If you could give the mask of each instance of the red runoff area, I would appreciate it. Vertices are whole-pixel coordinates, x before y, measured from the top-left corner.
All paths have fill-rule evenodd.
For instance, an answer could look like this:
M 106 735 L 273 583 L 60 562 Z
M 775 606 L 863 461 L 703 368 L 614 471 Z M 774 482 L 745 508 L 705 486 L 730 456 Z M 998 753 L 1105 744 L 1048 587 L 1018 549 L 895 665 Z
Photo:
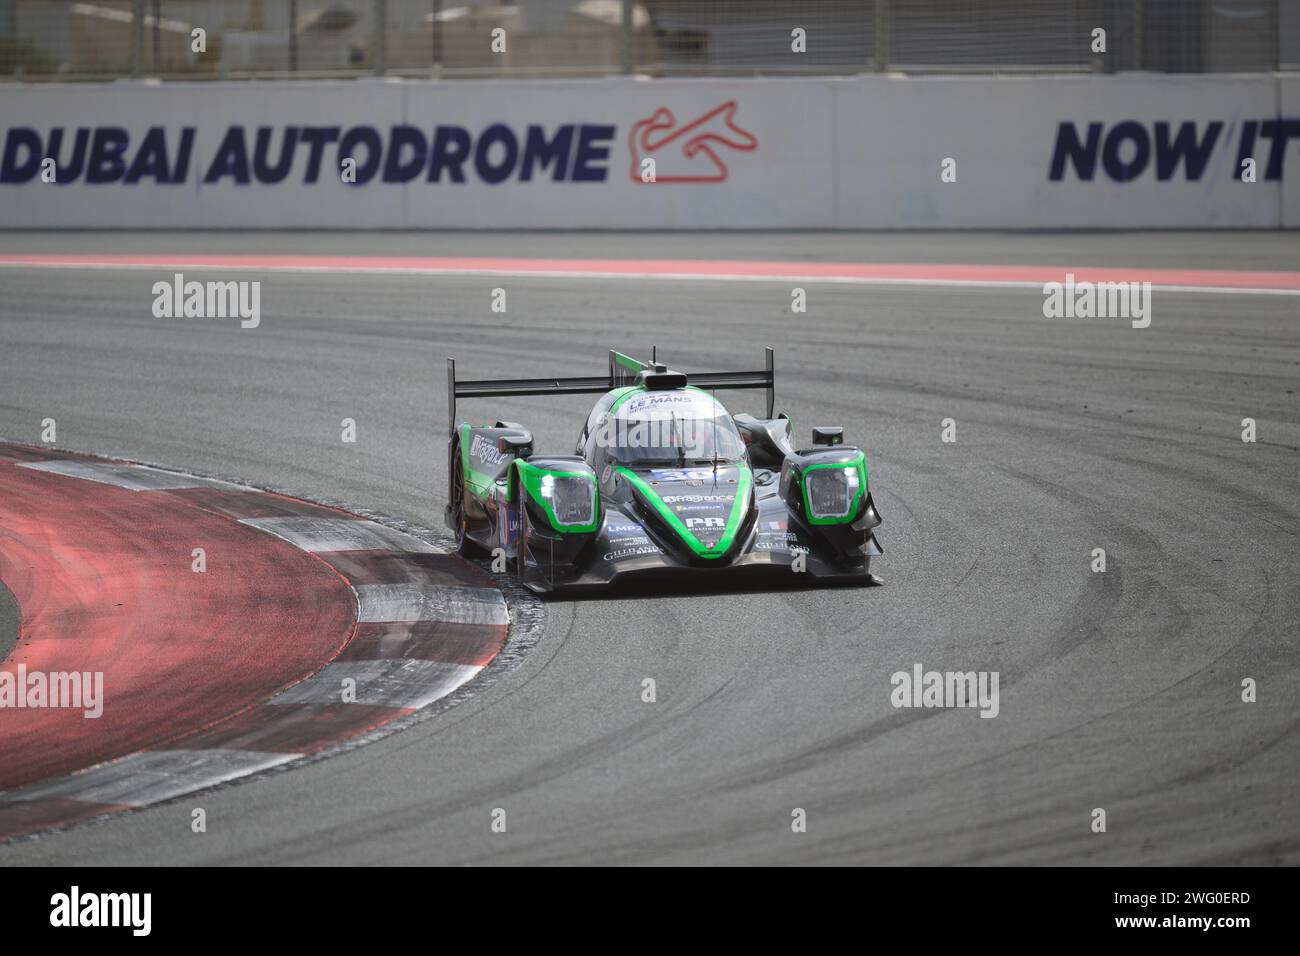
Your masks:
M 82 479 L 17 467 L 18 461 L 57 458 L 59 454 L 0 445 L 0 575 L 20 606 L 19 642 L 0 668 L 16 675 L 20 663 L 29 672 L 103 672 L 103 716 L 87 720 L 84 709 L 0 709 L 0 790 L 7 790 L 147 748 L 160 749 L 179 738 L 264 703 L 271 695 L 311 674 L 338 655 L 353 634 L 356 604 L 347 580 L 320 559 L 216 511 L 205 510 L 189 495 L 166 491 L 134 492 Z M 194 548 L 206 550 L 206 573 L 192 571 Z

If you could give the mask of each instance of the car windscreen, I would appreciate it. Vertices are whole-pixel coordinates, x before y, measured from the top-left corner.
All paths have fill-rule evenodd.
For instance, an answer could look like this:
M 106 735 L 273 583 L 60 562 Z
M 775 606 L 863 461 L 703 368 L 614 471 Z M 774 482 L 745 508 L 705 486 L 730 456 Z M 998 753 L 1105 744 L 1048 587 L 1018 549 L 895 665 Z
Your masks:
M 710 418 L 680 418 L 668 416 L 643 419 L 629 418 L 610 419 L 605 422 L 606 451 L 609 457 L 623 464 L 693 461 L 702 460 L 732 462 L 744 457 L 744 443 L 729 416 Z

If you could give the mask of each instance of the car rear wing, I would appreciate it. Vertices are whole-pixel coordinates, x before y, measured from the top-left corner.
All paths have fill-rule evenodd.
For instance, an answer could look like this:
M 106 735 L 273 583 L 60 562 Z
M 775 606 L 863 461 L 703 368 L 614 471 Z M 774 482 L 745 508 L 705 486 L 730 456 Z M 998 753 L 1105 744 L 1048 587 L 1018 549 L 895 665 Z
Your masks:
M 601 394 L 622 386 L 635 384 L 641 372 L 655 369 L 657 364 L 657 347 L 652 349 L 652 362 L 646 363 L 610 349 L 608 376 L 480 380 L 457 381 L 454 358 L 447 358 L 447 377 L 449 420 L 449 434 L 455 434 L 457 401 L 461 398 L 476 398 L 510 396 L 580 394 Z M 774 406 L 774 351 L 765 347 L 765 369 L 749 371 L 696 373 L 687 375 L 691 384 L 710 390 L 724 389 L 762 388 L 766 390 L 766 417 L 772 418 Z

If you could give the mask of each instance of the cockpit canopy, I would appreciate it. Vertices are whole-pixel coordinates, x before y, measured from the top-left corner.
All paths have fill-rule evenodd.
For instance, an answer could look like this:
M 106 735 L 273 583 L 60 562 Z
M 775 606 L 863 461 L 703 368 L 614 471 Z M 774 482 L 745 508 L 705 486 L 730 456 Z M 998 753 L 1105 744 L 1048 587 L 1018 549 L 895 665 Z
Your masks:
M 729 413 L 711 394 L 690 387 L 666 390 L 632 390 L 607 396 L 593 412 L 587 447 L 603 449 L 604 457 L 622 464 L 729 462 L 740 460 L 745 455 L 745 445 Z

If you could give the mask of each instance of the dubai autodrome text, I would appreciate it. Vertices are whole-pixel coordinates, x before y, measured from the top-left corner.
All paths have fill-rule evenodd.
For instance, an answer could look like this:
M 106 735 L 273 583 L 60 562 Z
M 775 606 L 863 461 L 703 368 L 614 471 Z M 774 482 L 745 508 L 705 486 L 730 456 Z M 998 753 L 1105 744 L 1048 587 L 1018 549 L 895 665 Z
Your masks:
M 167 185 L 191 182 L 194 176 L 203 184 L 274 184 L 289 180 L 311 185 L 324 176 L 342 180 L 344 160 L 355 161 L 354 177 L 346 182 L 359 185 L 375 180 L 401 184 L 421 179 L 429 183 L 464 183 L 471 180 L 489 184 L 547 179 L 554 182 L 605 182 L 611 145 L 617 129 L 613 124 L 562 124 L 550 130 L 534 123 L 518 130 L 504 123 L 492 123 L 477 131 L 458 125 L 438 125 L 428 129 L 399 124 L 384 130 L 370 126 L 228 126 L 210 160 L 195 156 L 196 126 L 181 127 L 178 135 L 162 126 L 152 126 L 136 142 L 124 127 L 52 127 L 47 134 L 28 126 L 8 129 L 0 162 L 0 183 L 26 183 L 39 176 L 44 158 L 54 159 L 58 185 L 82 181 L 93 184 L 154 182 Z

